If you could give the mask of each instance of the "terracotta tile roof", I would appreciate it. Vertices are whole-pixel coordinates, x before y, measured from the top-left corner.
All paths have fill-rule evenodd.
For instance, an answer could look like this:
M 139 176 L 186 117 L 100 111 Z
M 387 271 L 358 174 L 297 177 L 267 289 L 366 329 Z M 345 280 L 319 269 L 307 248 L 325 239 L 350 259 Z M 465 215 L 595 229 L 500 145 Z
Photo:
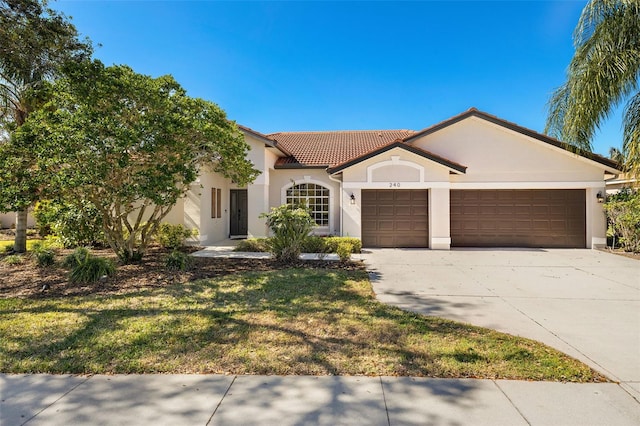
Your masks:
M 283 154 L 288 155 L 292 155 L 282 147 L 277 145 L 277 141 L 269 138 L 268 136 L 261 133 L 250 128 L 236 123 L 237 127 L 242 131 L 246 133 L 250 134 L 264 141 L 266 145 L 279 149 Z
M 270 139 L 276 141 L 278 146 L 291 153 L 293 158 L 279 160 L 276 166 L 284 167 L 307 166 L 333 166 L 361 156 L 393 142 L 413 135 L 415 132 L 411 130 L 367 130 L 363 131 L 325 131 L 303 132 L 282 132 L 265 135 Z

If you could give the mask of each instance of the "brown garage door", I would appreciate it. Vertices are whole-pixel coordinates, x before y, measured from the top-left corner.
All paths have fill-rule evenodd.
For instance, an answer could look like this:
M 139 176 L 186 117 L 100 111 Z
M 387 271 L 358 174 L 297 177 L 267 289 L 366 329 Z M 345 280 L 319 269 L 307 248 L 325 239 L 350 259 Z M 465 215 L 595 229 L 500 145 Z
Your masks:
M 362 241 L 364 247 L 428 247 L 428 190 L 362 190 Z
M 450 194 L 451 216 L 451 232 L 452 246 L 501 247 L 560 247 L 584 248 L 586 244 L 585 190 L 452 190 Z

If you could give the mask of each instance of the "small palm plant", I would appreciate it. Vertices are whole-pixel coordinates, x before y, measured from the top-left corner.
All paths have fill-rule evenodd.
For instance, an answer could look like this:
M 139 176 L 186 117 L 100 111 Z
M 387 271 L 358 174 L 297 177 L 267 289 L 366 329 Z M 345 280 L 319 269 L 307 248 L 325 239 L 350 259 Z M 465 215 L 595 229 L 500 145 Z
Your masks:
M 315 222 L 309 213 L 307 209 L 286 204 L 271 209 L 270 213 L 262 216 L 267 218 L 267 224 L 273 233 L 273 237 L 269 239 L 269 247 L 276 260 L 283 262 L 292 262 L 297 260 L 301 253 L 306 239 L 315 226 Z

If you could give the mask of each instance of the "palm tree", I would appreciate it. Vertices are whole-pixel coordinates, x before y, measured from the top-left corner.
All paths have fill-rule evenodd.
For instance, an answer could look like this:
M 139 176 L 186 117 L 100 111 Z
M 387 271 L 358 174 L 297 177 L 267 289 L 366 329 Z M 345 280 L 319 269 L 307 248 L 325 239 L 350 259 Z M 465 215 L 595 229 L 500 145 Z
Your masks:
M 6 144 L 8 141 L 8 137 L 10 129 L 15 129 L 23 125 L 29 113 L 32 109 L 27 99 L 27 89 L 30 85 L 26 82 L 21 82 L 16 79 L 11 79 L 0 68 L 0 120 L 4 126 L 2 130 L 6 137 L 2 138 Z M 16 222 L 16 237 L 14 245 L 14 250 L 20 253 L 26 251 L 26 231 L 28 216 L 28 207 L 19 207 Z
M 580 149 L 591 151 L 591 140 L 600 123 L 608 117 L 616 106 L 625 103 L 623 122 L 623 149 L 625 168 L 636 176 L 640 175 L 640 94 L 639 90 L 640 68 L 640 2 L 636 0 L 591 0 L 584 8 L 574 33 L 575 54 L 569 66 L 567 81 L 554 92 L 550 100 L 546 131 L 552 135 Z
M 5 136 L 10 134 L 25 123 L 29 115 L 39 103 L 38 92 L 44 82 L 54 77 L 64 63 L 70 60 L 81 60 L 89 57 L 92 51 L 90 41 L 79 41 L 76 28 L 61 14 L 47 7 L 47 0 L 0 0 L 0 130 Z M 26 228 L 28 207 L 23 206 L 27 202 L 24 199 L 13 201 L 18 210 L 16 229 L 15 252 L 26 252 Z
M 618 162 L 620 164 L 624 163 L 624 156 L 622 152 L 618 148 L 614 147 L 610 147 L 609 152 L 609 158 L 614 161 Z

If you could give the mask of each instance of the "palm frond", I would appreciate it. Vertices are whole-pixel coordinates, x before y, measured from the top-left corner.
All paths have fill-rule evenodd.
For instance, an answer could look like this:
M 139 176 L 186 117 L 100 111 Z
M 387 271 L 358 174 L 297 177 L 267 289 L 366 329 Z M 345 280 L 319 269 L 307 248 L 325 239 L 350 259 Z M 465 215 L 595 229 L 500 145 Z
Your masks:
M 570 144 L 585 149 L 591 149 L 590 142 L 602 121 L 608 118 L 614 108 L 638 89 L 638 78 L 640 70 L 640 7 L 636 1 L 620 0 L 593 0 L 585 7 L 576 31 L 576 52 L 570 64 L 566 83 L 554 92 L 549 103 L 549 113 L 546 131 Z
M 638 14 L 640 10 L 640 5 L 637 0 L 591 0 L 586 5 L 582 12 L 578 23 L 574 31 L 574 46 L 577 48 L 589 40 L 598 26 L 611 15 L 616 13 L 622 8 L 628 9 Z
M 625 161 L 625 168 L 635 179 L 640 179 L 640 92 L 637 92 L 627 104 L 624 111 L 624 115 L 623 124 L 624 128 L 623 143 L 623 150 Z

